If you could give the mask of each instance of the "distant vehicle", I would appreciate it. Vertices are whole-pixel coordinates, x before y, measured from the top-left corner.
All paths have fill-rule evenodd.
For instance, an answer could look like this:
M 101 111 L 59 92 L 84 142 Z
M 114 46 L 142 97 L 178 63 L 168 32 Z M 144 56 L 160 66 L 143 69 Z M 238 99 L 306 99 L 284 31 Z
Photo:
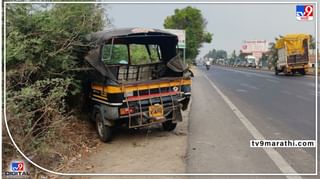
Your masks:
M 248 55 L 247 57 L 246 55 L 247 67 L 251 67 L 255 68 L 256 66 L 256 58 L 254 56 L 250 55 Z
M 239 65 L 241 67 L 247 67 L 247 61 L 243 60 L 245 61 L 241 61 Z
M 233 67 L 238 67 L 241 61 L 240 59 L 236 59 L 233 64 Z
M 208 61 L 210 60 L 206 61 L 205 65 L 207 70 L 209 70 L 211 65 L 210 61 Z
M 303 75 L 305 75 L 308 70 L 308 66 L 309 58 L 308 52 L 310 40 L 310 35 L 306 34 L 289 34 L 278 40 L 275 47 L 278 49 L 278 59 L 275 65 L 275 74 L 278 75 L 278 73 L 282 72 L 286 74 L 290 74 L 292 75 L 297 72 Z
M 223 58 L 219 58 L 218 60 L 217 58 L 217 63 L 220 65 L 225 65 L 225 60 Z

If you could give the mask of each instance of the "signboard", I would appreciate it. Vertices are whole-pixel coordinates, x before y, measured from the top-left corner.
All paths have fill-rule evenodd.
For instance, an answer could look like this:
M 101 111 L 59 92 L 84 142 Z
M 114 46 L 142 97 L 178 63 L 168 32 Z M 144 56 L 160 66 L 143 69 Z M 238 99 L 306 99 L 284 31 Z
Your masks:
M 241 48 L 241 49 L 243 53 L 263 53 L 268 51 L 268 42 L 265 40 L 246 40 L 242 42 L 244 43 L 243 44 Z
M 185 43 L 186 41 L 185 30 L 175 29 L 164 29 L 164 30 L 169 32 L 170 33 L 174 34 L 178 36 L 178 48 L 183 49 L 187 48 L 186 47 Z

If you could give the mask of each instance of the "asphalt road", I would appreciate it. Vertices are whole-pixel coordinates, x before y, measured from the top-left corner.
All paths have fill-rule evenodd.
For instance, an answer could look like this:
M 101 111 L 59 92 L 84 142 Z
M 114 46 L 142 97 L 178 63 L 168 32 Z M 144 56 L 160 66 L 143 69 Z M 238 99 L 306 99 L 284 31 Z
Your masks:
M 237 69 L 213 66 L 208 72 L 202 67 L 195 68 L 195 76 L 193 80 L 193 97 L 190 115 L 187 169 L 187 173 L 246 174 L 254 174 L 258 173 L 262 174 L 301 173 L 315 173 L 315 148 L 279 148 L 268 150 L 261 148 L 250 148 L 249 144 L 249 140 L 263 137 L 266 139 L 300 139 L 315 140 L 315 78 L 312 76 L 276 76 L 270 72 L 262 72 L 253 70 Z M 271 178 L 300 178 L 296 176 L 271 176 Z M 246 176 L 243 178 L 255 178 L 256 176 L 250 177 Z M 311 178 L 308 176 L 303 176 L 302 178 Z

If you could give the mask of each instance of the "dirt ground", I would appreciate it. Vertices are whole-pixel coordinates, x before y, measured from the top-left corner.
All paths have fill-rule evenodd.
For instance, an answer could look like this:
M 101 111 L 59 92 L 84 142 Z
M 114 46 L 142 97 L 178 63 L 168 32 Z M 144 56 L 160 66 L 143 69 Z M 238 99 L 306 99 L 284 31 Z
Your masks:
M 187 140 L 189 114 L 190 104 L 188 109 L 182 113 L 183 117 L 183 121 L 179 123 L 174 131 L 171 132 L 163 131 L 161 124 L 154 126 L 137 130 L 121 129 L 115 132 L 113 140 L 109 143 L 100 142 L 97 146 L 95 150 L 88 155 L 79 158 L 71 163 L 71 166 L 59 172 L 70 173 L 105 173 L 116 174 L 141 173 L 145 174 L 156 173 L 185 173 L 186 166 Z M 150 178 L 150 176 L 130 176 L 129 178 Z M 182 176 L 167 176 L 163 178 L 185 178 Z M 127 178 L 123 176 L 109 176 L 108 178 Z M 84 176 L 80 178 L 96 178 L 96 176 Z M 79 178 L 78 176 L 72 176 L 70 177 L 62 177 L 65 178 Z M 158 178 L 155 176 L 151 178 Z M 106 178 L 104 175 L 102 178 Z

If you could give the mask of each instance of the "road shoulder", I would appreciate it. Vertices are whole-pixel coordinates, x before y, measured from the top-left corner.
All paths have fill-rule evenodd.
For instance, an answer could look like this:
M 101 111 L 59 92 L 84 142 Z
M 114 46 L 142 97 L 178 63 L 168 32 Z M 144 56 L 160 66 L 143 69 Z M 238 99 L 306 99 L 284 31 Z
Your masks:
M 280 173 L 280 172 L 273 162 L 261 148 L 252 149 L 249 145 L 249 140 L 255 139 L 253 137 L 223 100 L 219 94 L 213 89 L 200 71 L 196 71 L 195 76 L 196 76 L 193 83 L 193 102 L 191 110 L 193 111 L 190 115 L 190 129 L 188 157 L 188 164 L 187 173 L 243 173 Z

